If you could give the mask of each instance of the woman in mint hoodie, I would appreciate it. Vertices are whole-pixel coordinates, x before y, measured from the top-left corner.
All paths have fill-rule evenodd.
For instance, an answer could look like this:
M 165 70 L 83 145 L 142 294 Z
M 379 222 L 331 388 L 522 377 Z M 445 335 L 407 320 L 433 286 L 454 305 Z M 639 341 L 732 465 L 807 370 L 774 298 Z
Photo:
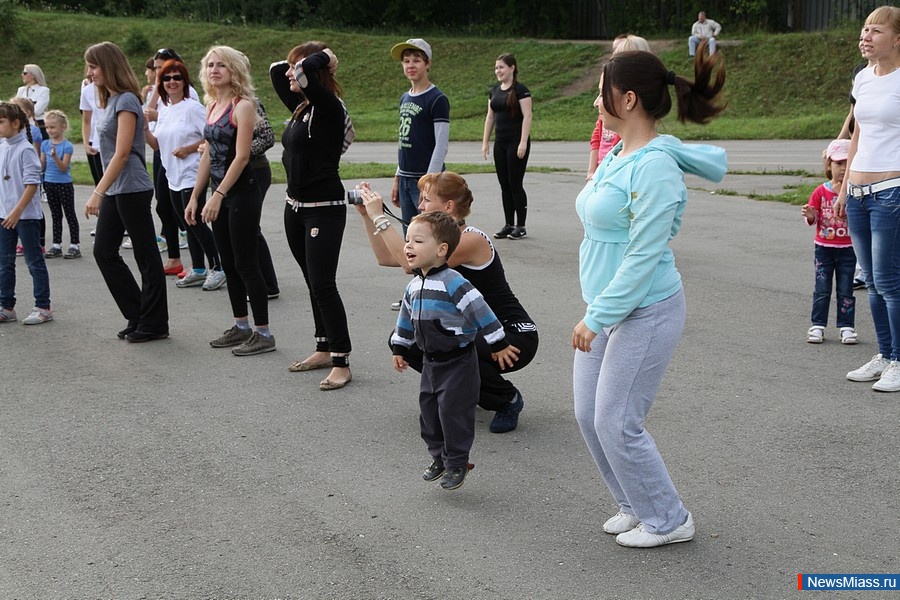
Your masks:
M 685 302 L 681 279 L 668 243 L 679 231 L 687 197 L 683 173 L 694 174 L 718 182 L 726 172 L 725 150 L 711 146 L 684 145 L 677 138 L 657 134 L 657 123 L 672 109 L 669 86 L 675 87 L 679 120 L 705 123 L 722 110 L 718 100 L 725 76 L 719 54 L 707 58 L 699 51 L 695 60 L 695 82 L 675 75 L 653 53 L 636 51 L 617 54 L 605 65 L 596 102 L 605 126 L 623 138 L 604 159 L 575 202 L 586 233 L 580 249 L 580 280 L 587 313 L 573 330 L 575 413 L 582 435 L 620 510 L 602 526 L 624 547 L 653 547 L 693 539 L 694 520 L 682 503 L 653 440 L 643 425 L 684 327 Z

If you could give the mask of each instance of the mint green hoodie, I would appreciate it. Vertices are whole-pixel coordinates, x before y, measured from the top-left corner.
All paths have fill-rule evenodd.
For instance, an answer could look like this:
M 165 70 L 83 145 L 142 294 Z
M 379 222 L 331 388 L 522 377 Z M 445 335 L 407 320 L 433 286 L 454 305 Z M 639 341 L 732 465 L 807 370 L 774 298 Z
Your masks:
M 688 194 L 683 179 L 685 171 L 718 183 L 728 170 L 725 149 L 708 145 L 686 145 L 673 136 L 660 135 L 639 150 L 620 158 L 621 142 L 609 153 L 576 199 L 576 210 L 583 224 L 585 236 L 580 248 L 580 277 L 583 299 L 588 305 L 584 320 L 588 328 L 595 333 L 622 321 L 636 308 L 645 307 L 669 297 L 681 288 L 681 277 L 675 266 L 673 253 L 668 243 L 679 231 Z

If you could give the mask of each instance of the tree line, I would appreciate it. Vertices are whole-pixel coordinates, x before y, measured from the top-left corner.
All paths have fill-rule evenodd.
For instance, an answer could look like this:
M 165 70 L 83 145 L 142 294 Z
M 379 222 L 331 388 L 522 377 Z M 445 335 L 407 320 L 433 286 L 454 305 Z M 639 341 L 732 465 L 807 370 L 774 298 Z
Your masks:
M 214 23 L 333 29 L 351 28 L 355 31 L 423 35 L 439 32 L 456 35 L 497 36 L 522 36 L 556 38 L 589 37 L 612 37 L 617 33 L 638 31 L 643 35 L 684 34 L 701 10 L 728 27 L 729 31 L 780 31 L 791 29 L 798 13 L 827 9 L 835 20 L 851 18 L 861 7 L 883 0 L 795 0 L 787 3 L 782 0 L 442 0 L 436 3 L 417 0 L 204 0 L 28 0 L 0 0 L 15 3 L 33 10 L 73 11 L 103 16 L 137 16 L 149 18 L 173 18 Z

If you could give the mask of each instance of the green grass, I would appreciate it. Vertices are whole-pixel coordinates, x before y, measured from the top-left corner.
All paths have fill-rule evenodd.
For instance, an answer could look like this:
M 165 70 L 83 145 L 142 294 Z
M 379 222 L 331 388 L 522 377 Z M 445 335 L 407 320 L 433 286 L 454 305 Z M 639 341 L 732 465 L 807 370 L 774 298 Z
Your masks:
M 762 201 L 772 201 L 801 206 L 807 203 L 812 193 L 818 186 L 818 184 L 801 184 L 789 184 L 784 186 L 785 191 L 779 194 L 765 194 L 743 193 L 730 189 L 718 189 L 714 192 L 719 195 L 728 196 L 739 196 Z
M 386 141 L 396 139 L 398 97 L 409 87 L 398 64 L 387 53 L 398 37 L 323 30 L 285 30 L 162 20 L 107 18 L 65 13 L 20 11 L 19 26 L 22 32 L 41 31 L 41 38 L 54 43 L 9 44 L 0 57 L 0 85 L 12 93 L 21 83 L 18 73 L 25 62 L 37 63 L 45 70 L 52 93 L 52 106 L 64 110 L 71 118 L 70 140 L 79 141 L 78 96 L 85 47 L 104 39 L 135 50 L 129 54 L 133 67 L 142 79 L 144 60 L 160 47 L 173 47 L 183 55 L 192 70 L 198 69 L 200 58 L 212 44 L 229 44 L 248 54 L 258 90 L 277 132 L 289 115 L 274 95 L 266 73 L 270 62 L 282 59 L 293 45 L 313 38 L 327 41 L 342 61 L 338 74 L 360 141 Z M 763 34 L 746 36 L 742 45 L 724 48 L 728 77 L 726 87 L 728 109 L 708 127 L 678 124 L 671 115 L 660 125 L 663 131 L 687 139 L 792 139 L 833 137 L 839 130 L 848 107 L 849 75 L 858 57 L 856 46 L 857 29 L 848 29 L 805 34 Z M 534 140 L 588 140 L 595 121 L 596 66 L 604 47 L 586 43 L 545 42 L 523 39 L 455 37 L 429 37 L 436 54 L 431 78 L 451 99 L 452 140 L 481 140 L 488 88 L 494 83 L 493 59 L 502 52 L 514 52 L 520 61 L 521 81 L 531 89 L 535 100 Z M 675 50 L 659 53 L 664 62 L 680 74 L 691 76 L 691 64 L 680 42 Z M 572 91 L 574 81 L 584 82 Z M 134 40 L 149 40 L 142 46 Z

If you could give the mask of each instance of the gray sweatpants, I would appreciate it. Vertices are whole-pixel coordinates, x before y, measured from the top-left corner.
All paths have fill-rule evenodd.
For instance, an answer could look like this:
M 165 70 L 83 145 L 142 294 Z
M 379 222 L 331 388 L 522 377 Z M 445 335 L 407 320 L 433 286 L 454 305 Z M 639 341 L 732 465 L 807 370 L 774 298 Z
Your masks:
M 668 298 L 647 307 L 634 310 L 623 322 L 602 331 L 593 341 L 590 352 L 575 351 L 573 376 L 575 416 L 585 441 L 604 480 L 622 511 L 637 516 L 648 532 L 666 534 L 686 522 L 687 514 L 651 435 L 644 429 L 643 424 L 656 396 L 668 364 L 680 339 L 685 320 L 685 297 L 682 289 Z

